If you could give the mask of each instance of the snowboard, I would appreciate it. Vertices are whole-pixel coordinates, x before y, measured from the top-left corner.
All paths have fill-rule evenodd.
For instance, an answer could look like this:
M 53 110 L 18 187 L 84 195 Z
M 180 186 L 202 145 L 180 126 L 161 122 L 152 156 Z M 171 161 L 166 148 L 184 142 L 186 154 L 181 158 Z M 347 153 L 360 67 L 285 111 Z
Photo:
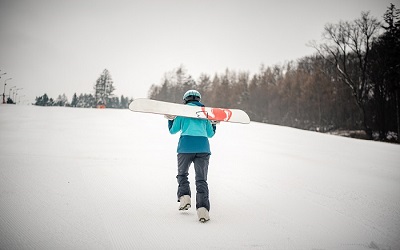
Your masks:
M 172 115 L 179 116 L 202 119 L 206 119 L 214 121 L 218 121 L 238 123 L 246 124 L 250 123 L 250 119 L 246 112 L 242 110 L 238 109 L 217 108 L 209 107 L 205 107 L 193 106 L 155 100 L 144 98 L 133 99 L 129 106 L 129 110 L 136 112 L 150 113 L 166 115 Z

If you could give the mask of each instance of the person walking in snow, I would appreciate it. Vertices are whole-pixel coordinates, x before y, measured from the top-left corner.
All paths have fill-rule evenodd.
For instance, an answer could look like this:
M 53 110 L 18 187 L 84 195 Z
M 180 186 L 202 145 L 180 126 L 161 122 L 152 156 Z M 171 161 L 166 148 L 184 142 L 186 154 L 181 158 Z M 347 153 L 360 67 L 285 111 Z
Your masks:
M 209 193 L 207 178 L 210 155 L 211 155 L 209 140 L 207 139 L 214 136 L 216 131 L 216 122 L 212 122 L 206 119 L 199 119 L 176 116 L 165 116 L 168 120 L 168 126 L 170 134 L 175 134 L 181 131 L 181 135 L 178 143 L 177 152 L 178 173 L 176 177 L 178 184 L 177 198 L 180 203 L 179 210 L 188 210 L 191 206 L 191 192 L 188 177 L 189 166 L 193 163 L 195 171 L 196 197 L 196 207 L 199 221 L 204 222 L 210 220 L 209 213 L 210 208 Z M 188 90 L 183 96 L 183 102 L 187 105 L 205 107 L 201 102 L 201 94 L 196 90 Z

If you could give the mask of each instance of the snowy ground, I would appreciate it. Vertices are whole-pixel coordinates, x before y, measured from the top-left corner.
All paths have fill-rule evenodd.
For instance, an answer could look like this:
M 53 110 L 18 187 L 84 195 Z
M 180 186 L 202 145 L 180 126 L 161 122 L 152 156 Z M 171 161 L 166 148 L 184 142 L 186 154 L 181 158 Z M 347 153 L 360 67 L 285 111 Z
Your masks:
M 211 140 L 212 152 L 209 173 L 209 183 L 211 204 L 210 221 L 204 224 L 198 223 L 195 209 L 179 213 L 176 198 L 176 147 L 178 135 L 169 135 L 166 121 L 162 116 L 134 113 L 128 110 L 107 110 L 5 105 L 0 105 L 0 249 L 247 249 L 400 249 L 400 145 L 352 139 L 257 123 L 246 125 L 227 123 L 219 124 L 216 136 Z M 194 192 L 194 172 L 191 168 L 192 188 Z

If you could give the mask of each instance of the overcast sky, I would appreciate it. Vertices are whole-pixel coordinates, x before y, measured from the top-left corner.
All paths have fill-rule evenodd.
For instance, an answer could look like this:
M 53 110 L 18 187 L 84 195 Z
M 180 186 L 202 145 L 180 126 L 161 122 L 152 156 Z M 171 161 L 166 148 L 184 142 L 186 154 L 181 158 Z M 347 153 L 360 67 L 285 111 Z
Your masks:
M 268 66 L 279 64 L 313 54 L 314 50 L 305 45 L 312 40 L 320 41 L 325 23 L 336 23 L 342 20 L 353 20 L 361 15 L 361 11 L 371 11 L 372 15 L 380 20 L 391 2 L 400 7 L 399 0 L 206 0 L 131 0 L 125 1 L 109 0 L 0 0 L 0 74 L 7 72 L 0 79 L 1 93 L 3 93 L 4 83 L 7 78 L 6 95 L 10 87 L 23 88 L 17 92 L 30 102 L 45 93 L 54 98 L 65 92 L 70 102 L 74 93 L 92 93 L 95 82 L 104 69 L 108 69 L 114 81 L 115 94 L 119 96 L 123 94 L 130 97 L 146 97 L 150 86 L 154 84 L 159 84 L 164 74 L 183 64 L 196 81 L 201 73 L 212 75 L 223 72 L 227 68 L 238 71 L 247 71 L 253 74 L 258 72 L 261 64 Z

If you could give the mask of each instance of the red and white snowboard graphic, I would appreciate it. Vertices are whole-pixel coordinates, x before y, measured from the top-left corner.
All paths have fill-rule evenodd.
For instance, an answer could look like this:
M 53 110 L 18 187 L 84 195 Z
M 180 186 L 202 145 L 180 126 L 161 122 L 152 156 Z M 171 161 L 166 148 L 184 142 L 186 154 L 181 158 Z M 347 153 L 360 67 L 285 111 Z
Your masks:
M 221 121 L 229 121 L 232 115 L 232 111 L 230 109 L 220 108 L 213 108 L 201 107 L 202 112 L 206 118 L 210 120 Z

